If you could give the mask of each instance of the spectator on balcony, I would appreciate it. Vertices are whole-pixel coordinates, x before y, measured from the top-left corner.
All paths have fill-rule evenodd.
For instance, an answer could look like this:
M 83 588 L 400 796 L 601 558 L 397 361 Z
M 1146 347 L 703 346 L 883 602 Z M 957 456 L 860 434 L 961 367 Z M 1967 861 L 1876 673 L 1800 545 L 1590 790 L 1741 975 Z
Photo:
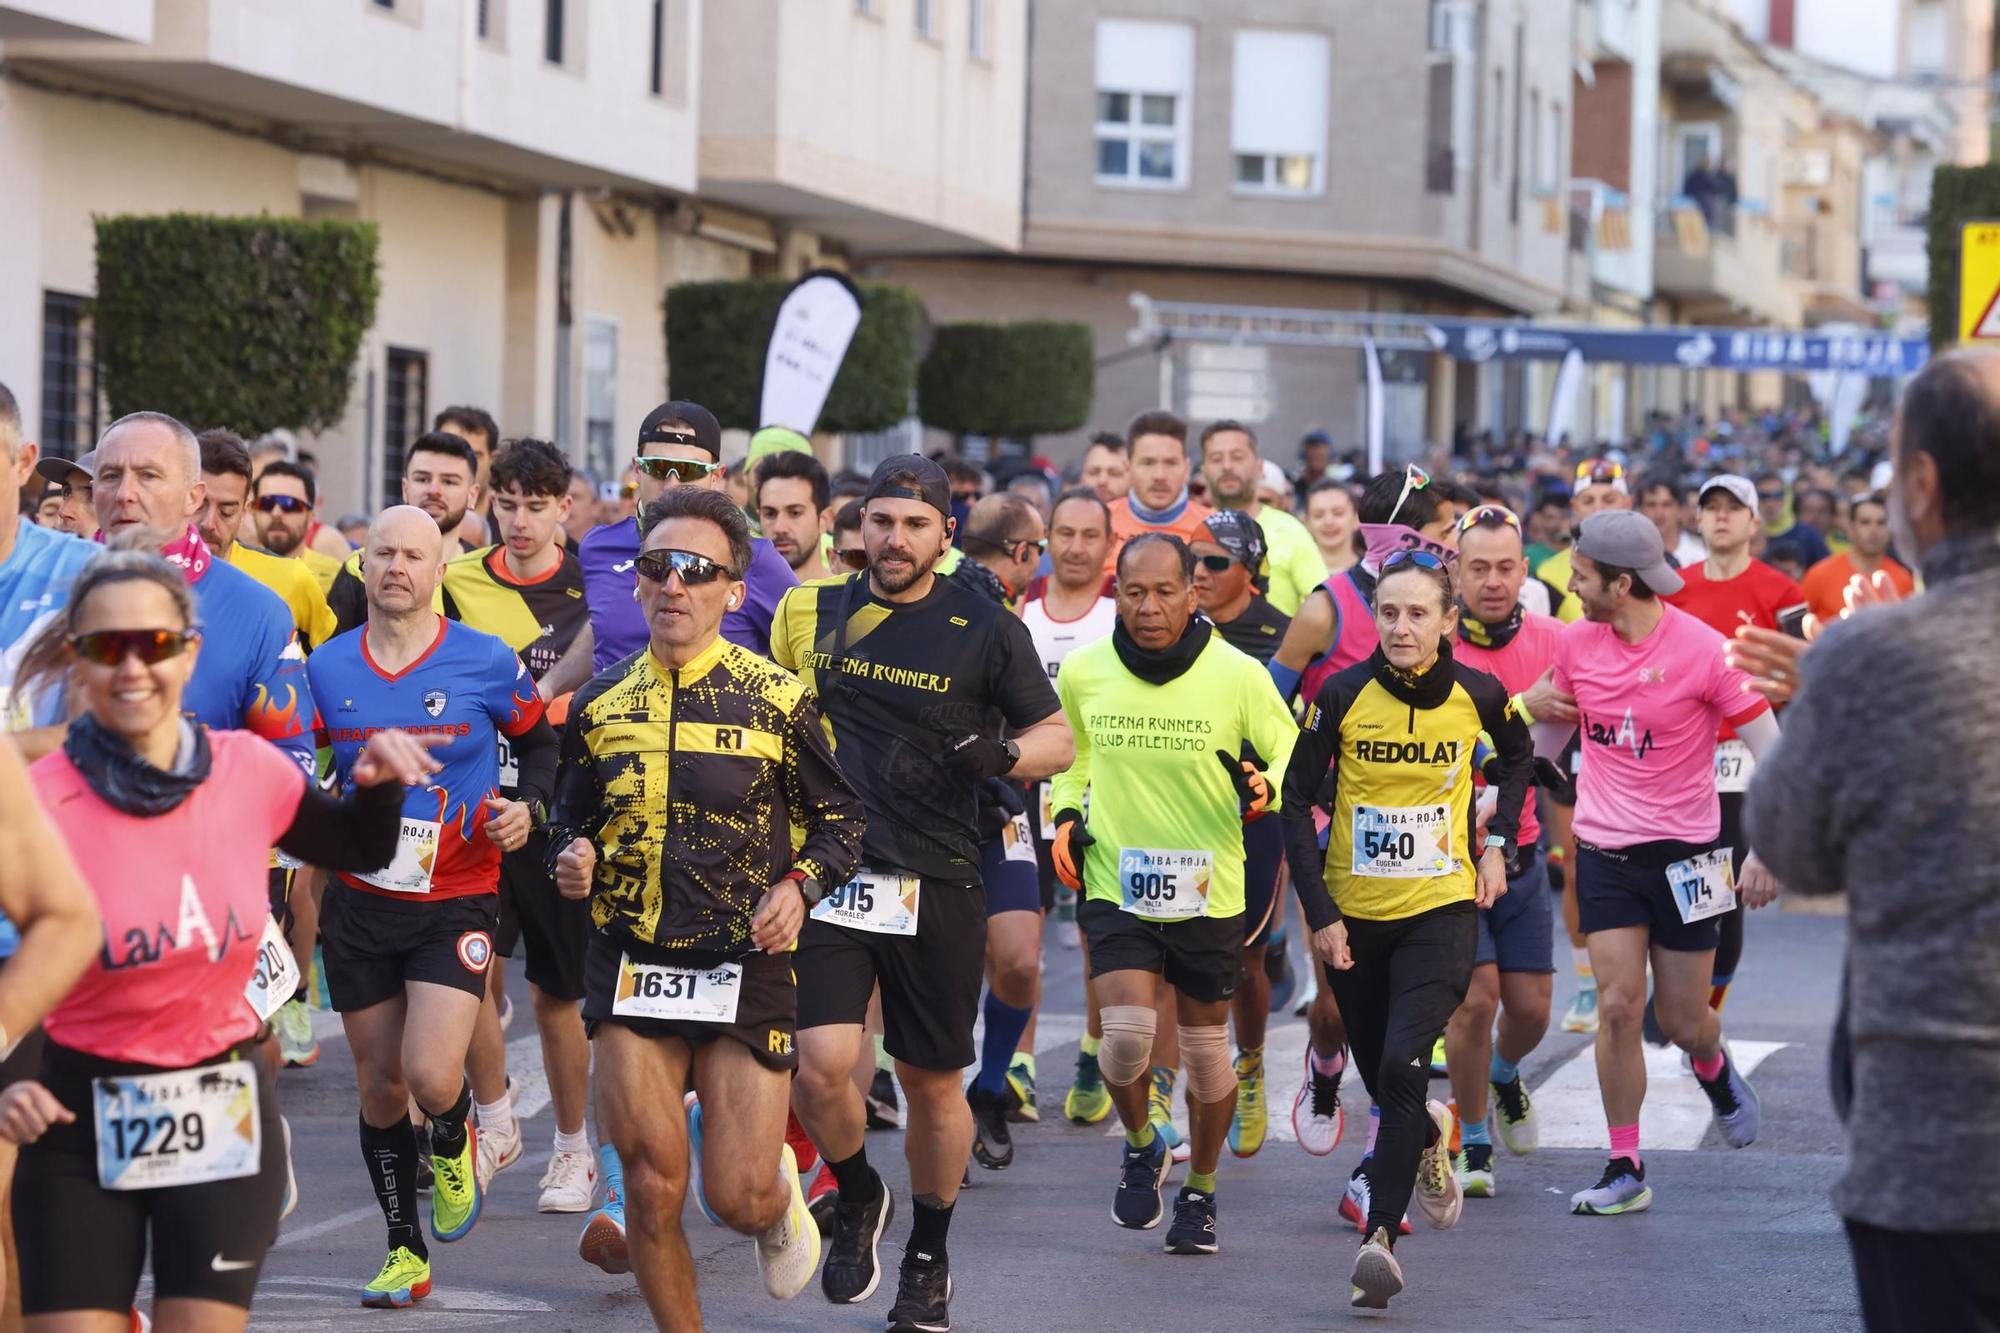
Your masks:
M 1737 199 L 1736 179 L 1725 161 L 1714 167 L 1705 153 L 1687 173 L 1681 186 L 1681 194 L 1692 200 L 1711 228 L 1728 231 L 1733 223 L 1733 210 Z

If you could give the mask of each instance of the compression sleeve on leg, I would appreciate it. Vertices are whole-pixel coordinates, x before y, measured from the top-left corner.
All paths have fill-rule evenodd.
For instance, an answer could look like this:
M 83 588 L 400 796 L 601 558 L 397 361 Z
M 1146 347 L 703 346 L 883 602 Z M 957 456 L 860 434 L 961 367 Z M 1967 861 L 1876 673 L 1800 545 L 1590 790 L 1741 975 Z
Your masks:
M 1098 1057 L 1099 1070 L 1106 1081 L 1115 1086 L 1128 1086 L 1148 1073 L 1156 1027 L 1156 1015 L 1150 1006 L 1115 1005 L 1103 1007 L 1100 1012 L 1102 1036 Z

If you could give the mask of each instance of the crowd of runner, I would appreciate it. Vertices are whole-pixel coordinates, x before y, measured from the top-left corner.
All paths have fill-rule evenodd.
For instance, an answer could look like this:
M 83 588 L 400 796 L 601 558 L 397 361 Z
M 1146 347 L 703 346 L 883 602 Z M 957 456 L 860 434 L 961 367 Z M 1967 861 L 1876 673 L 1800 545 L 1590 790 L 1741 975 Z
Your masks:
M 1913 589 L 1891 546 L 1880 467 L 1823 465 L 1806 420 L 1655 421 L 1628 453 L 1466 438 L 1453 473 L 1412 463 L 1369 476 L 1317 434 L 1282 468 L 1246 425 L 1149 412 L 1093 441 L 1068 476 L 1032 458 L 1002 468 L 911 454 L 831 477 L 800 434 L 766 428 L 732 465 L 711 412 L 671 401 L 646 416 L 624 477 L 601 483 L 475 408 L 449 407 L 403 457 L 402 503 L 356 523 L 322 524 L 314 462 L 292 444 L 139 412 L 114 421 L 84 459 L 39 459 L 0 387 L 0 466 L 23 487 L 22 515 L 0 541 L 0 789 L 0 1163 L 13 1195 L 8 1293 L 29 1316 L 130 1317 L 146 1270 L 158 1329 L 242 1329 L 278 1224 L 298 1204 L 280 1070 L 314 1063 L 313 1006 L 338 1012 L 355 1062 L 359 1166 L 385 1224 L 382 1268 L 353 1282 L 363 1305 L 411 1306 L 525 1150 L 507 1067 L 505 963 L 520 959 L 555 1122 L 537 1209 L 574 1218 L 578 1260 L 634 1281 L 661 1328 L 701 1323 L 682 1203 L 748 1238 L 770 1295 L 868 1303 L 883 1281 L 883 1241 L 901 1241 L 889 1330 L 949 1329 L 952 1216 L 969 1171 L 1006 1171 L 1043 1115 L 1123 1127 L 1102 1179 L 1117 1227 L 1164 1230 L 1169 1255 L 1218 1252 L 1222 1163 L 1267 1145 L 1267 1020 L 1298 998 L 1311 1035 L 1290 1123 L 1301 1149 L 1324 1156 L 1365 1119 L 1366 1151 L 1336 1207 L 1356 1230 L 1351 1303 L 1379 1309 L 1402 1290 L 1409 1206 L 1440 1230 L 1498 1187 L 1494 1148 L 1533 1153 L 1538 1119 L 1521 1068 L 1552 1024 L 1595 1035 L 1607 1164 L 1567 1199 L 1572 1213 L 1615 1216 L 1655 1202 L 1639 1142 L 1649 1040 L 1679 1046 L 1731 1148 L 1757 1138 L 1759 1100 L 1722 1039 L 1723 1004 L 1743 960 L 1742 915 L 1779 892 L 1744 835 L 1744 791 L 1782 723 L 1724 647 L 1741 627 L 1786 632 Z M 1060 1108 L 1038 1100 L 1033 1034 L 1051 912 L 1085 951 L 1087 1028 Z M 906 1197 L 869 1163 L 868 1129 L 901 1126 Z M 1559 911 L 1578 998 L 1551 1016 Z

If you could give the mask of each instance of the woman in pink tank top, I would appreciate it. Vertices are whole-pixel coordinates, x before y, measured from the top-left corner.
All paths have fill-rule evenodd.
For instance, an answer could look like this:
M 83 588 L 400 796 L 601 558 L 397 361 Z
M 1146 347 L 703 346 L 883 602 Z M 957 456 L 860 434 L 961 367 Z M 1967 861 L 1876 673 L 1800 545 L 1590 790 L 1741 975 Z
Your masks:
M 387 865 L 397 845 L 403 782 L 422 782 L 435 767 L 424 745 L 400 731 L 377 736 L 355 771 L 363 791 L 347 802 L 325 795 L 278 749 L 246 731 L 206 732 L 183 717 L 181 700 L 201 645 L 184 576 L 153 554 L 115 550 L 96 557 L 77 579 L 68 608 L 27 650 L 22 679 L 64 682 L 82 708 L 60 749 L 32 766 L 29 779 L 89 885 L 105 924 L 102 951 L 48 1018 L 40 1075 L 0 1090 L 0 1137 L 22 1146 L 13 1199 L 26 1315 L 129 1310 L 146 1260 L 148 1231 L 160 1326 L 242 1329 L 266 1250 L 276 1235 L 287 1153 L 270 1063 L 249 1058 L 275 1002 L 288 998 L 298 973 L 269 915 L 266 865 L 273 845 L 311 864 L 362 871 Z M 217 1322 L 210 1301 L 234 1308 L 235 1319 Z

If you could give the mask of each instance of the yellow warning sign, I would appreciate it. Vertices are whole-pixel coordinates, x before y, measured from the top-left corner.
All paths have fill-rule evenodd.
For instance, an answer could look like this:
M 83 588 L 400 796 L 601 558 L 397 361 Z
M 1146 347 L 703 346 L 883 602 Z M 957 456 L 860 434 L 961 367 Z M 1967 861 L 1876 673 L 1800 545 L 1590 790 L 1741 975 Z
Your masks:
M 1962 343 L 2000 342 L 2000 221 L 1974 221 L 1963 224 L 1961 232 L 1961 261 L 1958 336 Z

